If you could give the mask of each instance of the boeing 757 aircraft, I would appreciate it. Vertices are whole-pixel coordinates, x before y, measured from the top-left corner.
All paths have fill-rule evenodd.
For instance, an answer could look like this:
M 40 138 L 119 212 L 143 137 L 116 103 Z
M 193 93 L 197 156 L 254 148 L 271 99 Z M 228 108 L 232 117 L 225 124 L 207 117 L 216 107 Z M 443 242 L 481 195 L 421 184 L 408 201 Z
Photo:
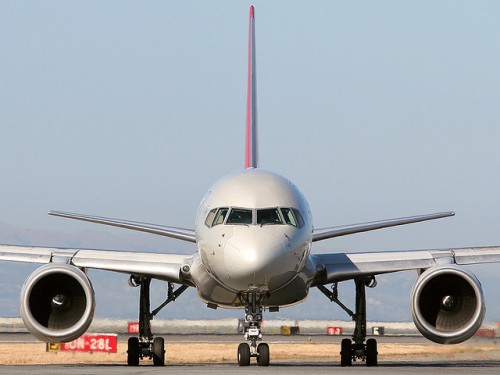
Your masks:
M 164 339 L 152 335 L 150 321 L 167 304 L 178 299 L 188 287 L 196 288 L 199 298 L 211 308 L 240 308 L 244 310 L 245 327 L 244 342 L 238 346 L 237 361 L 240 366 L 249 366 L 252 357 L 262 367 L 270 364 L 269 346 L 262 341 L 261 324 L 265 310 L 272 311 L 304 301 L 311 287 L 316 287 L 344 310 L 356 322 L 352 339 L 344 338 L 341 343 L 340 364 L 349 367 L 356 360 L 365 361 L 367 366 L 377 366 L 377 343 L 375 339 L 366 339 L 366 288 L 376 287 L 376 275 L 411 270 L 419 275 L 411 293 L 411 309 L 414 323 L 423 336 L 436 343 L 451 344 L 462 342 L 474 335 L 483 322 L 485 306 L 481 285 L 477 278 L 463 266 L 477 263 L 500 262 L 500 247 L 486 247 L 412 251 L 316 254 L 311 251 L 314 242 L 352 234 L 453 216 L 453 211 L 345 226 L 315 229 L 307 200 L 292 182 L 276 173 L 258 168 L 254 8 L 250 7 L 248 73 L 245 168 L 220 179 L 207 192 L 199 205 L 194 229 L 188 229 L 55 211 L 49 211 L 51 215 L 146 232 L 193 243 L 197 250 L 192 255 L 39 247 L 0 245 L 0 260 L 43 263 L 28 277 L 21 291 L 21 315 L 27 329 L 40 340 L 48 342 L 66 342 L 76 339 L 87 330 L 93 318 L 95 303 L 94 291 L 85 271 L 90 268 L 118 272 L 130 275 L 129 285 L 140 287 L 139 314 L 140 334 L 128 340 L 128 365 L 138 365 L 141 358 L 152 358 L 155 365 L 164 365 Z M 153 278 L 167 282 L 169 296 L 156 310 L 150 311 L 150 283 Z M 355 308 L 352 312 L 338 298 L 338 282 L 353 280 L 355 285 Z

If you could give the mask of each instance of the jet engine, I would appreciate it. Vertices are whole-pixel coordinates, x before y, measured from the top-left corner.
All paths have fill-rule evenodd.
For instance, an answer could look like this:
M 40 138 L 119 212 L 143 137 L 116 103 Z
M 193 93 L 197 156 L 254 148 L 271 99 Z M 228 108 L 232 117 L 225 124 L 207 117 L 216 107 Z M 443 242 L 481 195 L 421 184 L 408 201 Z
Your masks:
M 28 331 L 42 341 L 51 342 L 69 342 L 81 336 L 88 328 L 93 318 L 95 305 L 94 291 L 88 278 L 79 268 L 65 264 L 56 264 L 52 263 L 43 266 L 34 271 L 24 283 L 21 293 L 21 316 Z
M 481 326 L 485 313 L 484 299 L 481 285 L 475 275 L 461 268 L 454 266 L 437 266 L 427 270 L 417 279 L 411 294 L 411 309 L 414 323 L 422 335 L 434 342 L 442 344 L 454 344 L 462 342 L 473 336 Z

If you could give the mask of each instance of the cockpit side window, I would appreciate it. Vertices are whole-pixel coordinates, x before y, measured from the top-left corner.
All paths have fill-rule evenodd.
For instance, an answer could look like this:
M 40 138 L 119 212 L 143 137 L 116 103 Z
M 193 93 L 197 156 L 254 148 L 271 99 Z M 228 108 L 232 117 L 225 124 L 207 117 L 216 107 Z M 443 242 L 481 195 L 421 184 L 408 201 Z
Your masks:
M 252 223 L 252 210 L 247 209 L 233 208 L 232 208 L 227 219 L 226 224 L 246 224 L 251 225 Z
M 297 223 L 293 213 L 292 209 L 288 208 L 281 208 L 281 211 L 283 215 L 285 222 L 285 223 L 290 225 L 297 226 Z
M 304 226 L 305 224 L 304 220 L 299 210 L 298 210 L 294 208 L 282 208 L 284 207 L 280 208 L 280 209 L 283 215 L 286 224 L 292 225 L 297 227 L 300 228 Z
M 257 210 L 257 224 L 262 225 L 270 225 L 283 224 L 278 208 L 272 208 L 268 209 L 261 209 Z
M 218 209 L 214 209 L 210 210 L 206 218 L 205 223 L 206 226 L 211 227 L 214 221 L 215 214 L 217 210 Z
M 227 208 L 219 208 L 216 215 L 212 225 L 213 226 L 221 224 L 223 224 L 225 218 L 229 209 Z
M 305 225 L 305 222 L 299 210 L 292 208 L 294 214 L 297 221 L 298 227 L 301 228 Z

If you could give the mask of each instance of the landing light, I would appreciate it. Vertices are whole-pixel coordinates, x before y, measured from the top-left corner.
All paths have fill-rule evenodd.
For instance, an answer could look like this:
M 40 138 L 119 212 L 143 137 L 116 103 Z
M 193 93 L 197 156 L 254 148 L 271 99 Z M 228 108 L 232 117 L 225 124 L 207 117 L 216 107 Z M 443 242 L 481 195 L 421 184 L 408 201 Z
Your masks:
M 255 262 L 257 259 L 257 253 L 256 251 L 252 249 L 249 249 L 245 251 L 244 256 L 245 260 L 249 262 Z

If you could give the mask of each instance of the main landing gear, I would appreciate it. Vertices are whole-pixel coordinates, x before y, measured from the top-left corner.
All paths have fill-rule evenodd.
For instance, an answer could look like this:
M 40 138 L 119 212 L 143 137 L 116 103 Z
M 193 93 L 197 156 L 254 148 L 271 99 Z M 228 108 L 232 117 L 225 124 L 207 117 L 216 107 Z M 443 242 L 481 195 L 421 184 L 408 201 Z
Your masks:
M 145 358 L 152 359 L 154 366 L 163 366 L 165 362 L 164 338 L 160 337 L 153 337 L 150 323 L 154 316 L 164 307 L 169 303 L 173 301 L 183 292 L 189 287 L 185 285 L 181 285 L 177 290 L 173 291 L 173 284 L 169 282 L 167 298 L 164 303 L 152 312 L 150 312 L 150 288 L 151 278 L 145 277 L 139 277 L 131 276 L 129 283 L 132 286 L 140 286 L 139 328 L 139 337 L 131 337 L 128 339 L 127 362 L 128 366 L 138 366 L 140 360 Z
M 338 300 L 338 294 L 337 283 L 332 284 L 332 292 L 323 286 L 318 286 L 318 289 L 328 297 L 333 302 L 339 305 L 342 309 L 348 313 L 355 322 L 355 327 L 352 339 L 344 338 L 341 343 L 341 366 L 352 366 L 352 362 L 358 360 L 365 361 L 366 366 L 378 366 L 378 360 L 377 341 L 372 338 L 365 341 L 366 337 L 366 300 L 365 287 L 376 287 L 375 277 L 368 277 L 355 279 L 356 295 L 356 312 L 354 313 Z
M 251 357 L 255 357 L 257 361 L 257 366 L 269 366 L 270 358 L 270 353 L 268 344 L 264 343 L 257 344 L 257 341 L 262 340 L 261 326 L 263 309 L 260 305 L 260 301 L 262 297 L 255 292 L 249 292 L 241 295 L 240 298 L 246 305 L 245 312 L 245 319 L 244 334 L 245 340 L 250 341 L 250 345 L 247 343 L 242 343 L 238 346 L 237 355 L 238 366 L 249 366 Z

